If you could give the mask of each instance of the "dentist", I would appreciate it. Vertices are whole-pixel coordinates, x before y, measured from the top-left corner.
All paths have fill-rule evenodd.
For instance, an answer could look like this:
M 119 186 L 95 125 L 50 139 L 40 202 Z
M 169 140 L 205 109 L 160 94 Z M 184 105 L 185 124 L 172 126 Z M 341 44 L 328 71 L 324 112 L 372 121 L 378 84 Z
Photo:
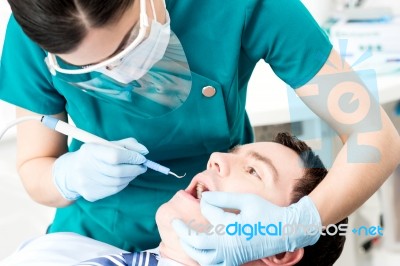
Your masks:
M 0 98 L 17 106 L 17 116 L 34 115 L 50 115 L 65 121 L 72 120 L 77 127 L 124 146 L 127 151 L 94 144 L 83 144 L 73 139 L 70 145 L 66 138 L 34 122 L 20 125 L 18 129 L 18 170 L 27 192 L 36 202 L 58 208 L 48 232 L 70 231 L 91 237 L 126 250 L 136 251 L 154 247 L 160 241 L 154 218 L 157 208 L 178 190 L 186 187 L 195 173 L 204 169 L 209 155 L 216 151 L 225 151 L 237 145 L 254 141 L 245 106 L 247 83 L 256 64 L 260 59 L 265 60 L 279 77 L 292 87 L 303 101 L 338 132 L 344 144 L 325 180 L 308 196 L 288 207 L 282 207 L 241 194 L 205 193 L 202 202 L 202 213 L 215 224 L 232 222 L 253 223 L 257 221 L 325 225 L 338 222 L 356 209 L 374 193 L 399 163 L 399 137 L 393 125 L 359 78 L 332 48 L 328 39 L 299 0 L 201 0 L 197 1 L 169 0 L 84 0 L 8 0 L 13 12 L 8 25 L 0 67 Z M 201 265 L 234 265 L 313 244 L 318 240 L 318 235 L 297 234 L 286 238 L 255 238 L 246 242 L 239 236 L 227 238 L 206 235 L 188 236 L 185 224 L 178 220 L 173 223 L 184 247 Z M 359 101 L 359 109 L 364 111 L 354 117 L 349 117 L 331 101 L 349 90 Z M 187 176 L 183 179 L 173 179 L 143 167 L 145 156 Z M 246 210 L 237 215 L 223 213 L 222 207 Z M 346 86 L 337 88 L 331 83 L 340 76 Z M 264 99 L 266 104 L 275 99 Z

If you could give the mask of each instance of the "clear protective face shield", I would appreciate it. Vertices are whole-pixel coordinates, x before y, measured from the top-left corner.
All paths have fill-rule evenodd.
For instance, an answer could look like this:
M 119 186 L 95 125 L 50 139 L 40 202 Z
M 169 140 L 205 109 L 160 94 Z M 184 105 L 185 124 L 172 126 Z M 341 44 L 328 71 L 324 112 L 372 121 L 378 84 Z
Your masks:
M 97 98 L 119 105 L 131 114 L 143 118 L 149 118 L 161 116 L 178 108 L 185 102 L 189 95 L 192 83 L 191 74 L 183 48 L 178 38 L 170 29 L 170 19 L 164 3 L 166 15 L 166 21 L 163 25 L 157 19 L 153 0 L 150 0 L 153 17 L 151 21 L 147 15 L 146 0 L 140 0 L 140 20 L 133 29 L 127 43 L 121 52 L 102 62 L 93 65 L 83 66 L 76 66 L 67 63 L 53 54 L 49 53 L 45 60 L 52 75 Z

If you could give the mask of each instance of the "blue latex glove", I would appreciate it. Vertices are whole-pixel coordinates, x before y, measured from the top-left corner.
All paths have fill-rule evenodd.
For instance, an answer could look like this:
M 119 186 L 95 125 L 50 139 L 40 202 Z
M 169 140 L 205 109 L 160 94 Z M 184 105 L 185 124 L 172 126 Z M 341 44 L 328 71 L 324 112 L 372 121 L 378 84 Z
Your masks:
M 87 143 L 82 145 L 78 151 L 66 153 L 57 159 L 54 164 L 52 172 L 55 184 L 62 196 L 69 200 L 75 200 L 81 196 L 87 200 L 92 202 L 117 193 L 123 189 L 137 176 L 146 172 L 147 167 L 142 165 L 147 159 L 143 156 L 149 152 L 144 145 L 138 143 L 134 138 L 129 138 L 112 142 L 127 149 L 125 150 L 99 144 Z
M 249 235 L 229 235 L 225 230 L 224 234 L 219 234 L 207 232 L 198 234 L 190 231 L 196 228 L 189 228 L 185 223 L 180 220 L 175 220 L 171 223 L 181 240 L 181 244 L 188 255 L 201 264 L 199 265 L 224 265 L 226 266 L 241 265 L 247 262 L 263 258 L 286 251 L 290 251 L 316 243 L 320 236 L 319 230 L 313 230 L 313 235 L 305 233 L 305 230 L 297 230 L 297 232 L 289 236 L 255 235 L 248 241 Z M 259 222 L 263 225 L 274 224 L 278 226 L 279 221 L 282 225 L 289 224 L 293 224 L 312 225 L 321 227 L 321 222 L 319 214 L 316 207 L 312 201 L 308 196 L 302 198 L 299 202 L 286 207 L 280 207 L 273 204 L 256 195 L 252 194 L 226 193 L 224 192 L 203 192 L 201 202 L 201 212 L 205 217 L 214 227 L 220 224 L 227 226 L 236 222 L 241 225 L 248 224 L 253 225 Z M 224 208 L 237 209 L 241 210 L 240 214 L 228 213 L 219 208 Z

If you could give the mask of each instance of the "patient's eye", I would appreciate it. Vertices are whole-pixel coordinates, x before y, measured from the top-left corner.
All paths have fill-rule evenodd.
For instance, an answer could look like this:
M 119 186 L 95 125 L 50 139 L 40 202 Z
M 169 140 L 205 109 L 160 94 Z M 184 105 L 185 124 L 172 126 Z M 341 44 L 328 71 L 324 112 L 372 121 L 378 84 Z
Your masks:
M 253 167 L 247 167 L 246 171 L 251 175 L 252 175 L 260 179 L 261 179 L 261 178 L 257 172 Z

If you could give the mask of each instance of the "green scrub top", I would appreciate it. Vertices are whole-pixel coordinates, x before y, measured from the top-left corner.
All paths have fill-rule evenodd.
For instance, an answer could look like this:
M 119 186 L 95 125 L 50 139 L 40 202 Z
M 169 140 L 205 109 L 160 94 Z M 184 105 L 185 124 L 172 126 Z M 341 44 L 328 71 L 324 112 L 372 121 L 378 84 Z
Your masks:
M 262 59 L 269 63 L 276 74 L 293 88 L 297 88 L 308 82 L 321 68 L 329 55 L 332 47 L 327 37 L 299 0 L 195 0 L 191 1 L 167 0 L 166 4 L 171 18 L 171 27 L 182 43 L 192 74 L 192 89 L 186 102 L 179 108 L 161 117 L 144 119 L 131 115 L 119 107 L 95 98 L 58 80 L 50 74 L 44 61 L 46 53 L 26 36 L 12 15 L 8 25 L 0 69 L 0 99 L 37 113 L 51 115 L 66 111 L 78 127 L 112 141 L 133 136 L 151 151 L 147 157 L 168 167 L 178 174 L 188 173 L 184 179 L 178 179 L 149 170 L 131 182 L 129 186 L 117 194 L 92 203 L 81 198 L 68 207 L 58 208 L 49 232 L 69 231 L 79 233 L 130 251 L 156 247 L 160 241 L 155 221 L 155 214 L 159 206 L 170 199 L 177 190 L 185 188 L 195 174 L 205 169 L 209 154 L 216 151 L 226 151 L 235 145 L 253 142 L 253 134 L 245 109 L 247 84 L 257 62 Z M 212 97 L 205 97 L 201 91 L 206 85 L 216 88 L 216 94 Z M 83 144 L 74 140 L 68 149 L 75 151 Z M 264 99 L 266 104 L 274 99 Z

